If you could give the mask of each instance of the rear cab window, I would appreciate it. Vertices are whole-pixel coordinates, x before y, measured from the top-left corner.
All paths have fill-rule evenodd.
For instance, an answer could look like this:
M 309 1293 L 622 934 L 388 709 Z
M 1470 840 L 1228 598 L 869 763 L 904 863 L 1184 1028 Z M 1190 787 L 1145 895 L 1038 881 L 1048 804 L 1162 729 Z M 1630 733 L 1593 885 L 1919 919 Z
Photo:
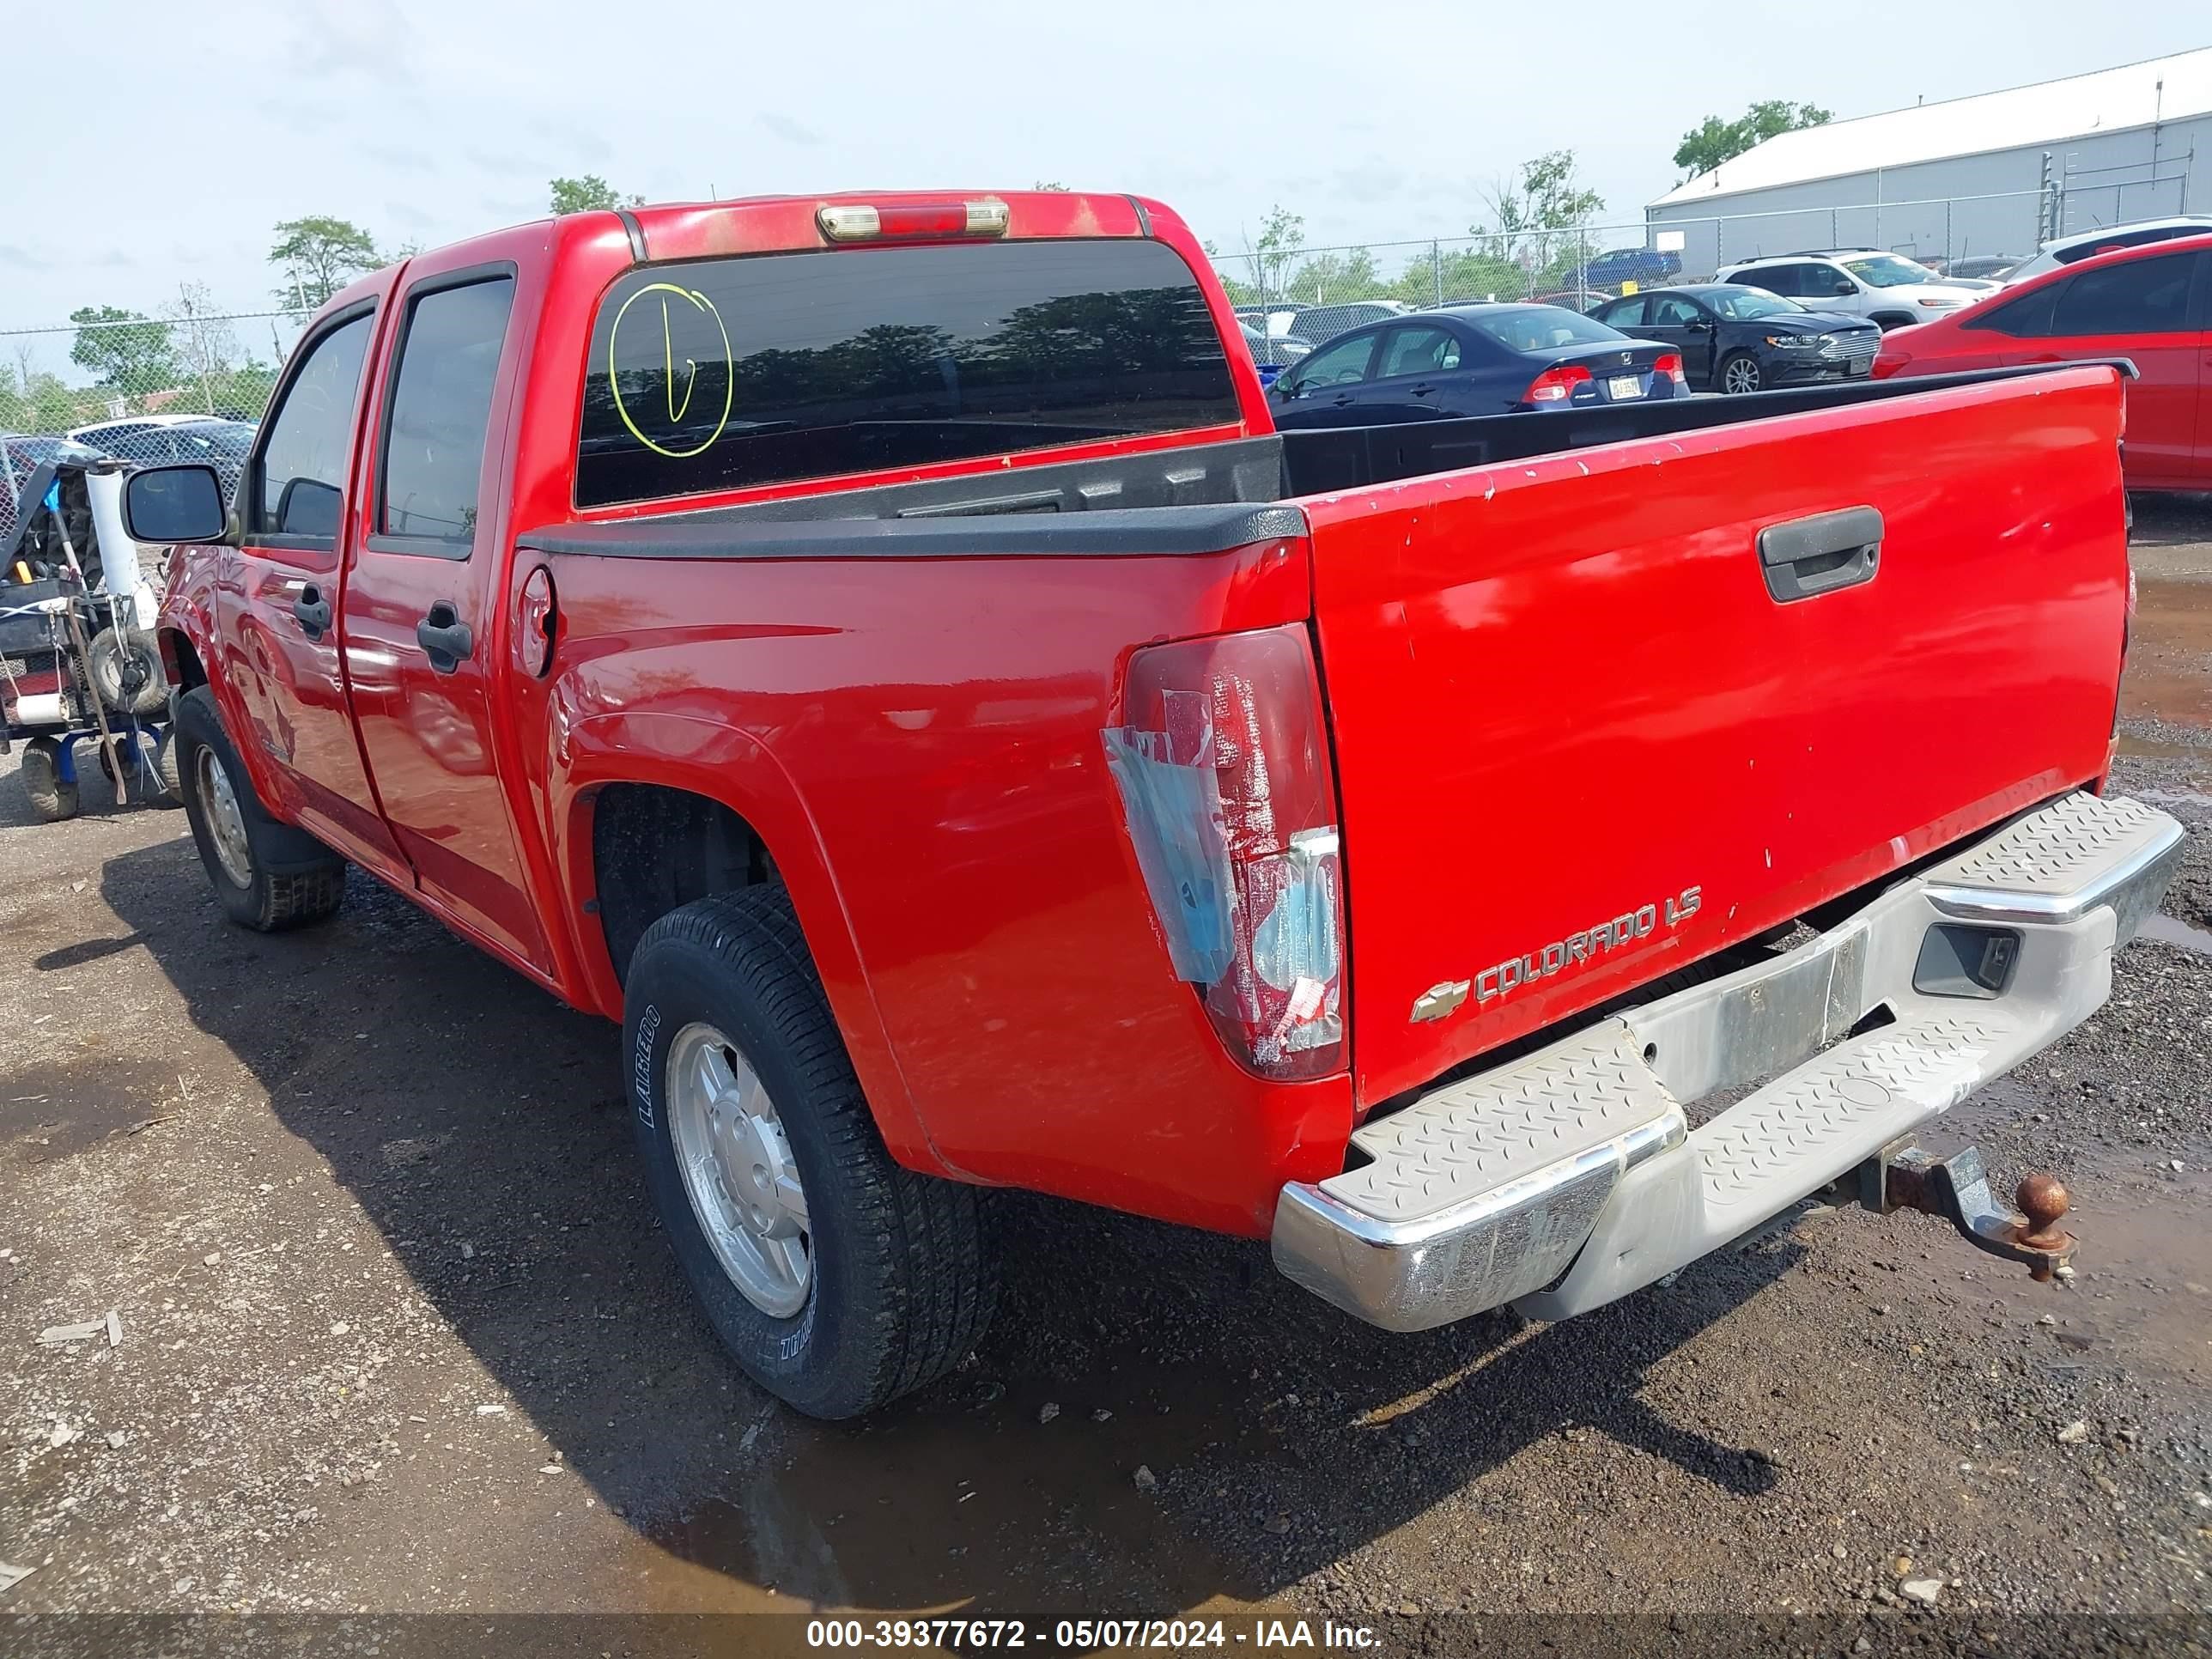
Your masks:
M 600 301 L 586 362 L 575 483 L 576 506 L 589 508 L 970 459 L 1084 442 L 1242 424 L 1243 416 L 1223 343 L 1195 276 L 1172 247 L 1146 239 L 1063 240 L 824 250 L 739 256 L 641 268 L 623 276 Z
M 410 296 L 389 402 L 380 467 L 375 533 L 381 538 L 419 545 L 401 549 L 466 557 L 475 537 L 481 473 L 496 378 L 515 284 L 512 274 L 500 273 L 458 283 L 433 278 Z

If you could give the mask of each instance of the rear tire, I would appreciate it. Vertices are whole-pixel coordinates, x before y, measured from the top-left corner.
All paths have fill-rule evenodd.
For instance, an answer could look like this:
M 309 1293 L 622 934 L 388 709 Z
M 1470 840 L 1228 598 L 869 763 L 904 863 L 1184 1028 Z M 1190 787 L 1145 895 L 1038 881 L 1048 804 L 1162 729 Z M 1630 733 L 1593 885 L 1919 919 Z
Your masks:
M 200 685 L 179 697 L 172 737 L 183 801 L 197 846 L 220 902 L 232 921 L 258 932 L 277 932 L 325 920 L 339 908 L 344 891 L 346 863 L 306 832 L 273 819 L 257 798 L 246 769 L 222 729 L 211 690 Z
M 627 975 L 624 1040 L 633 1123 L 657 1207 L 678 1260 L 719 1338 L 754 1382 L 808 1416 L 854 1418 L 944 1376 L 981 1340 L 995 1304 L 996 1277 L 976 1189 L 902 1169 L 886 1151 L 848 1057 L 784 889 L 771 884 L 695 901 L 660 918 L 639 941 Z
M 1717 389 L 1728 395 L 1744 395 L 1763 390 L 1765 383 L 1763 368 L 1755 356 L 1747 351 L 1729 354 L 1722 362 L 1716 375 Z
M 79 787 L 74 780 L 64 781 L 60 769 L 60 744 L 52 738 L 40 737 L 26 741 L 19 769 L 33 814 L 43 822 L 53 823 L 76 817 L 80 811 Z

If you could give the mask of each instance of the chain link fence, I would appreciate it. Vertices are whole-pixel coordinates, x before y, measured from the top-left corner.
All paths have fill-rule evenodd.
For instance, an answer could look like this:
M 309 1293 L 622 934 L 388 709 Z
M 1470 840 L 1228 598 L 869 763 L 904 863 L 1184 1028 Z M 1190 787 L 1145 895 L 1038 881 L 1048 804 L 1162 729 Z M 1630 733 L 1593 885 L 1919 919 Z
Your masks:
M 11 539 L 22 507 L 19 498 L 32 471 L 75 442 L 132 462 L 201 461 L 215 465 L 228 487 L 234 487 L 256 425 L 264 414 L 279 368 L 309 313 L 295 309 L 215 313 L 186 303 L 165 318 L 125 316 L 55 327 L 0 329 L 0 545 Z
M 2044 240 L 2159 207 L 2138 185 L 2064 173 L 2040 189 L 1915 201 L 1790 207 L 1704 216 L 1682 206 L 1655 209 L 1649 219 L 1521 232 L 1290 248 L 1261 246 L 1213 253 L 1214 265 L 1246 323 L 1248 343 L 1263 364 L 1291 362 L 1319 337 L 1395 311 L 1473 301 L 1547 301 L 1583 309 L 1627 288 L 1705 278 L 1732 262 L 1819 248 L 1883 247 L 1955 276 L 1984 276 L 2033 253 Z M 217 311 L 188 295 L 157 318 L 113 313 L 64 326 L 0 328 L 0 542 L 12 532 L 23 478 L 70 437 L 131 461 L 205 460 L 233 482 L 283 362 L 308 315 L 300 309 Z
M 1371 321 L 1386 309 L 1414 309 L 1473 301 L 1552 302 L 1583 309 L 1635 287 L 1708 279 L 1730 264 L 1761 257 L 1828 248 L 1884 248 L 1954 276 L 1985 277 L 2030 255 L 2050 236 L 2104 222 L 2102 214 L 2057 187 L 1930 200 L 1800 208 L 1704 216 L 1659 209 L 1650 220 L 1523 233 L 1307 247 L 1261 247 L 1213 253 L 1214 266 L 1250 330 L 1269 329 L 1270 345 L 1254 347 L 1261 362 L 1278 362 L 1297 349 L 1279 343 L 1287 335 L 1310 343 L 1316 330 Z M 1306 319 L 1293 330 L 1293 308 Z

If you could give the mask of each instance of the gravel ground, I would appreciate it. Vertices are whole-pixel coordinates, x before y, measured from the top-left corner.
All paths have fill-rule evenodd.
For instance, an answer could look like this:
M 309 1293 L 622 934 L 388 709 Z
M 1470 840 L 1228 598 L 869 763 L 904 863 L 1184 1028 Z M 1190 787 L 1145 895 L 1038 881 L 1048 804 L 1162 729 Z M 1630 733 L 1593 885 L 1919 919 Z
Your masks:
M 1584 1319 L 1547 1328 L 1499 1315 L 1413 1338 L 1370 1331 L 1280 1280 L 1261 1248 L 1026 1198 L 998 1206 L 1012 1275 L 994 1334 L 953 1378 L 864 1425 L 823 1428 L 776 1408 L 726 1364 L 687 1303 L 632 1164 L 611 1031 L 557 1006 L 362 879 L 330 927 L 269 939 L 220 922 L 178 815 L 104 804 L 68 827 L 36 827 L 11 770 L 0 780 L 0 1559 L 36 1570 L 0 1598 L 10 1613 L 744 1613 L 834 1608 L 1077 1618 L 1208 1610 L 1247 1630 L 1261 1614 L 1373 1625 L 1386 1651 L 1463 1651 L 1595 1627 L 1495 1623 L 1534 1613 L 1622 1615 L 1608 1646 L 1656 1632 L 1705 1646 L 1753 1613 L 1784 1621 L 1755 1644 L 1850 1653 L 1923 1638 L 1959 1645 L 2028 1613 L 2044 1651 L 2092 1639 L 2069 1615 L 2127 1615 L 2154 1649 L 2205 1640 L 2212 1531 L 2212 967 L 2180 926 L 2123 954 L 2110 1006 L 2060 1045 L 1954 1114 L 1942 1144 L 1974 1139 L 2002 1175 L 2054 1167 L 2073 1185 L 2085 1255 L 2072 1286 L 2036 1286 L 1923 1218 L 1832 1211 Z M 2177 923 L 2212 928 L 2212 545 L 2204 520 L 2166 511 L 2144 523 L 2143 591 L 2120 778 L 2196 832 L 2167 909 Z M 533 1625 L 526 1644 L 641 1651 L 657 1626 Z M 114 1310 L 122 1334 L 41 1346 L 39 1333 Z M 92 1651 L 117 1628 L 51 1621 L 14 1626 Z

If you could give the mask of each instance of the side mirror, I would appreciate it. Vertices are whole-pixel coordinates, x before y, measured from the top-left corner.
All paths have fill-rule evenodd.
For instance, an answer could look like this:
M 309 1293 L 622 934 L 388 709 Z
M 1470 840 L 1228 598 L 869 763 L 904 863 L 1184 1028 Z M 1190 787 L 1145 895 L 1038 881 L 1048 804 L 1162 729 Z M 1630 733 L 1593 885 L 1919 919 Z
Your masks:
M 1838 278 L 1832 292 L 1837 295 L 1855 295 L 1858 291 L 1857 285 L 1847 278 Z
M 125 526 L 134 541 L 160 544 L 217 542 L 225 536 L 227 518 L 220 480 L 214 467 L 198 464 L 183 464 L 143 469 L 127 477 L 124 495 Z

